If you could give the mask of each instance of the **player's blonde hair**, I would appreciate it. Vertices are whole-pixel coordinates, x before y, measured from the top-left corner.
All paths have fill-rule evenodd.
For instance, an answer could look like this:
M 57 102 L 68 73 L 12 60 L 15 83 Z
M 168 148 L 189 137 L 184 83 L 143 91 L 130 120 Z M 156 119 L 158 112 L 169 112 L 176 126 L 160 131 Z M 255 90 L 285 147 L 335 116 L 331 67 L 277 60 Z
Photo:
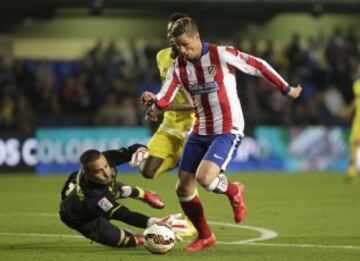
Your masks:
M 195 22 L 192 18 L 188 17 L 184 17 L 177 20 L 176 21 L 172 27 L 170 33 L 171 36 L 173 37 L 177 37 L 185 33 L 190 36 L 192 36 L 199 32 L 198 29 L 198 28 Z

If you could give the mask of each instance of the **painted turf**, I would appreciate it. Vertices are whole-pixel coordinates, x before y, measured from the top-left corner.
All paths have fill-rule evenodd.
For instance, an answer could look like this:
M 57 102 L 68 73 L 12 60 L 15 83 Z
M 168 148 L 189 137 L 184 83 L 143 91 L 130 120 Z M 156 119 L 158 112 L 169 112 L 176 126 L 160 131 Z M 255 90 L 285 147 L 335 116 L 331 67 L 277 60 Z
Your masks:
M 254 226 L 233 224 L 213 221 L 209 221 L 209 224 L 216 226 L 231 227 L 231 228 L 244 229 L 255 231 L 259 233 L 258 237 L 236 241 L 217 241 L 216 244 L 233 245 L 241 245 L 260 246 L 281 247 L 304 248 L 318 248 L 349 249 L 353 249 L 360 250 L 360 246 L 344 245 L 325 245 L 303 244 L 281 243 L 267 243 L 261 242 L 275 238 L 279 235 L 275 231 L 265 228 L 258 227 Z M 4 232 L 0 232 L 0 236 L 8 236 L 31 237 L 51 237 L 66 238 L 83 239 L 83 236 L 78 235 L 58 234 L 34 233 L 18 233 Z M 54 216 L 58 214 L 53 213 L 21 213 L 22 215 L 35 216 Z M 1 215 L 6 213 L 0 213 Z

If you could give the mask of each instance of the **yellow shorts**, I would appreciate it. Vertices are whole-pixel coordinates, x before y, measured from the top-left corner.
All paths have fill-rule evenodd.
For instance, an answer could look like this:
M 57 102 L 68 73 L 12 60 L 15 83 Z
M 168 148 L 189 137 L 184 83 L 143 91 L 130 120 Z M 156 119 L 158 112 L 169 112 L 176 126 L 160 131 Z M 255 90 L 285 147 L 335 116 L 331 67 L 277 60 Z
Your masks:
M 149 151 L 151 156 L 154 156 L 162 159 L 171 158 L 173 159 L 172 167 L 175 167 L 183 149 L 185 139 L 178 137 L 160 129 L 160 130 L 156 131 L 149 141 L 148 144 Z

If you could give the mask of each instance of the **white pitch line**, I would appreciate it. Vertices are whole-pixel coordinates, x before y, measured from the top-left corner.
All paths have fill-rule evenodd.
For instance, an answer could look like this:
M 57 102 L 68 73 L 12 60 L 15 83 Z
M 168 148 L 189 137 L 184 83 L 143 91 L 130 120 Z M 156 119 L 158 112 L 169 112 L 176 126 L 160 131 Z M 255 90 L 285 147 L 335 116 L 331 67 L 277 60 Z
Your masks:
M 14 216 L 12 215 L 19 216 L 30 216 L 47 217 L 52 217 L 59 216 L 59 214 L 58 213 L 50 212 L 14 212 L 6 213 L 2 212 L 1 211 L 0 216 Z
M 60 234 L 54 234 L 30 233 L 16 233 L 4 232 L 0 232 L 0 235 L 5 236 L 12 236 L 29 237 L 51 237 L 68 238 L 79 238 L 84 239 L 84 237 L 79 235 Z
M 324 248 L 329 249 L 333 248 L 338 249 L 351 249 L 360 250 L 360 246 L 356 246 L 348 245 L 350 246 L 338 245 L 323 245 L 303 244 L 299 244 L 277 243 L 262 243 L 256 242 L 258 243 L 236 243 L 239 245 L 256 246 L 256 247 L 260 246 L 279 247 L 283 247 L 304 248 Z M 59 234 L 51 234 L 29 233 L 16 233 L 4 232 L 0 232 L 0 236 L 14 236 L 27 237 L 51 237 L 66 238 L 81 239 L 85 239 L 84 237 L 79 235 Z M 217 241 L 217 244 L 231 244 L 231 242 L 221 242 Z
M 263 241 L 275 238 L 279 235 L 274 231 L 264 228 L 252 226 L 232 224 L 213 221 L 209 221 L 209 225 L 210 224 L 218 226 L 231 227 L 241 229 L 245 229 L 257 231 L 260 235 L 259 237 L 237 241 L 226 242 L 222 241 L 217 241 L 217 244 L 238 245 L 259 246 L 282 247 L 307 248 L 322 248 L 347 249 L 351 249 L 360 250 L 360 246 L 348 245 L 326 245 L 304 244 L 278 243 L 261 243 L 258 241 Z M 84 237 L 79 235 L 61 234 L 52 234 L 30 233 L 18 233 L 4 232 L 0 232 L 0 235 L 4 236 L 41 237 L 54 237 L 65 238 L 84 239 Z M 23 215 L 32 216 L 56 216 L 59 214 L 53 213 L 16 213 L 0 213 L 0 216 L 5 215 L 15 215 L 19 216 Z
M 242 240 L 238 241 L 225 242 L 221 241 L 217 241 L 217 243 L 226 244 L 238 244 L 253 243 L 259 241 L 263 241 L 275 238 L 279 235 L 274 231 L 264 228 L 252 226 L 245 225 L 241 225 L 225 223 L 212 221 L 207 222 L 213 225 L 229 227 L 241 229 L 253 230 L 261 234 L 260 235 L 260 236 L 255 238 Z
M 324 245 L 306 244 L 298 244 L 280 243 L 246 243 L 246 245 L 261 246 L 266 246 L 277 247 L 275 246 L 282 247 L 289 247 L 308 248 L 326 248 L 345 249 L 351 249 L 360 250 L 360 246 L 348 245 L 349 246 L 343 245 Z

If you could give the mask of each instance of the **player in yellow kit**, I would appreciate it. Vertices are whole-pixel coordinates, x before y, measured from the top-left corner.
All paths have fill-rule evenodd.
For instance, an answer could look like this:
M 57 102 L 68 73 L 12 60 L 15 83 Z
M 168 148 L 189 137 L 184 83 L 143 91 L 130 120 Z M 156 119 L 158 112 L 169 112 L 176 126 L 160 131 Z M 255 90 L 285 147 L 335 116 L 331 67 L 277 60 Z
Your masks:
M 155 178 L 167 171 L 175 167 L 183 149 L 184 142 L 192 126 L 194 119 L 192 110 L 193 108 L 183 91 L 179 91 L 175 97 L 173 102 L 164 113 L 163 122 L 148 143 L 149 153 L 150 155 L 144 164 L 140 169 L 143 176 L 147 178 Z M 177 50 L 173 46 L 159 51 L 156 58 L 158 67 L 162 81 L 165 80 L 168 69 L 177 55 Z M 172 27 L 171 26 L 176 20 L 185 16 L 182 14 L 173 14 L 170 18 L 168 29 Z
M 350 162 L 348 168 L 348 172 L 345 180 L 352 184 L 356 180 L 357 174 L 357 168 L 356 164 L 357 158 L 357 152 L 360 147 L 360 60 L 357 65 L 357 77 L 353 84 L 354 99 L 351 106 L 355 112 L 352 124 L 349 142 L 350 142 Z
M 163 117 L 163 121 L 148 143 L 149 157 L 140 167 L 140 171 L 145 178 L 155 178 L 175 167 L 181 155 L 185 141 L 192 126 L 195 118 L 192 111 L 194 107 L 189 102 L 184 92 L 180 90 L 176 95 L 173 101 L 165 111 Z M 168 69 L 178 54 L 178 51 L 173 43 L 171 44 L 171 39 L 169 39 L 170 43 L 173 47 L 164 48 L 158 52 L 156 58 L 161 80 L 164 81 L 166 77 Z M 183 233 L 178 233 L 179 236 L 185 236 L 190 237 L 196 234 L 197 232 L 191 221 L 188 221 L 189 227 L 187 231 Z M 175 21 L 187 15 L 177 13 L 170 16 L 168 27 L 168 33 Z M 146 114 L 147 119 L 153 121 L 157 120 L 157 115 L 150 115 Z

